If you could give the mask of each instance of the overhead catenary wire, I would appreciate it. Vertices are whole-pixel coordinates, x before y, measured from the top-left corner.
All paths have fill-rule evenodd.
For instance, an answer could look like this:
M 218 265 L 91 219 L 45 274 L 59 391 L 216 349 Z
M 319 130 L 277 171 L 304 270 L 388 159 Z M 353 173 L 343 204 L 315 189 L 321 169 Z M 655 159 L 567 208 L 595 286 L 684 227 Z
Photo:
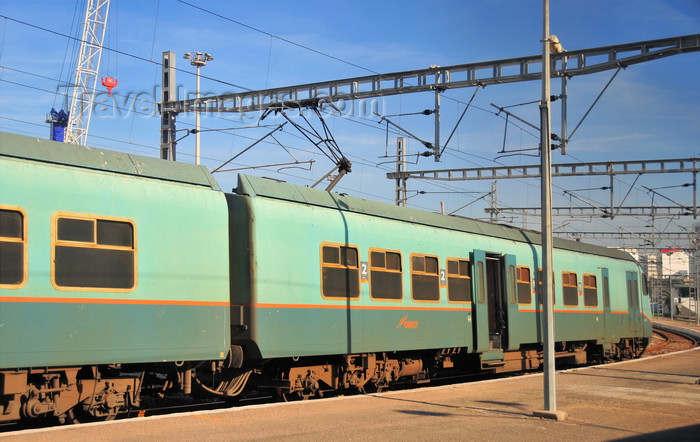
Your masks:
M 56 31 L 49 29 L 45 27 L 36 25 L 17 19 L 0 14 L 0 18 L 2 18 L 36 29 L 76 41 L 81 42 L 80 38 L 75 37 Z M 114 53 L 141 61 L 153 64 L 159 66 L 163 66 L 160 62 L 130 53 L 112 48 L 104 46 L 103 45 L 102 50 Z M 243 86 L 203 75 L 200 75 L 201 78 L 247 91 L 251 91 L 253 90 Z M 196 74 L 185 69 L 177 68 L 174 70 L 190 75 L 194 75 Z
M 270 37 L 272 39 L 277 39 L 286 43 L 339 62 L 365 71 L 377 75 L 381 75 L 382 73 L 375 70 L 313 48 L 280 36 L 234 19 L 192 3 L 182 0 L 177 0 L 178 2 L 186 5 L 203 12 L 230 22 Z M 451 97 L 443 92 L 442 96 L 447 99 L 463 104 L 463 102 L 458 99 Z
M 380 74 L 380 73 L 357 64 L 340 58 L 324 52 L 271 33 L 223 15 L 202 7 L 183 0 L 177 0 L 178 2 L 199 10 L 206 13 L 220 18 L 246 28 L 279 40 L 298 47 L 334 60 L 354 67 L 375 74 Z

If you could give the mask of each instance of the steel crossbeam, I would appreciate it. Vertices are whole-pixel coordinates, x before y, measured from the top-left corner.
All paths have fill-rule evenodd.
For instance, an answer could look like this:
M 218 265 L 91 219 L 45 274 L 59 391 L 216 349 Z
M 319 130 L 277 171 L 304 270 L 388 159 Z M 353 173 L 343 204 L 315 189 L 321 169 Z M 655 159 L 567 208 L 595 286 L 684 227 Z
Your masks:
M 165 101 L 160 104 L 160 111 L 175 113 L 199 111 L 212 113 L 227 112 L 237 113 L 275 109 L 304 107 L 319 101 L 335 102 L 428 91 L 442 91 L 450 89 L 535 80 L 541 79 L 542 66 L 541 55 L 530 56 L 449 66 L 373 75 L 292 86 L 234 93 L 175 101 Z M 568 51 L 552 56 L 551 78 L 589 74 L 631 65 L 678 54 L 700 51 L 700 34 L 586 49 Z
M 552 207 L 552 216 L 581 217 L 595 217 L 612 218 L 616 216 L 667 217 L 690 216 L 696 217 L 698 210 L 691 207 L 673 206 L 632 206 L 616 207 L 614 213 L 610 212 L 610 208 L 590 207 L 578 207 L 569 206 L 565 207 Z M 541 216 L 541 209 L 538 207 L 497 207 L 499 208 L 488 207 L 483 210 L 489 214 L 512 215 Z
M 698 158 L 692 158 L 652 160 L 619 161 L 552 164 L 552 177 L 579 176 L 610 176 L 630 174 L 679 173 L 696 173 L 700 171 L 698 167 Z M 394 179 L 402 179 L 415 178 L 448 181 L 459 181 L 490 180 L 520 178 L 540 178 L 540 164 L 527 165 L 456 169 L 447 169 L 397 172 L 387 173 L 387 178 Z
M 647 238 L 651 236 L 657 239 L 676 240 L 687 240 L 695 235 L 691 232 L 626 232 L 622 231 L 614 232 L 592 231 L 557 231 L 553 233 L 560 237 L 572 237 L 598 239 L 632 239 Z

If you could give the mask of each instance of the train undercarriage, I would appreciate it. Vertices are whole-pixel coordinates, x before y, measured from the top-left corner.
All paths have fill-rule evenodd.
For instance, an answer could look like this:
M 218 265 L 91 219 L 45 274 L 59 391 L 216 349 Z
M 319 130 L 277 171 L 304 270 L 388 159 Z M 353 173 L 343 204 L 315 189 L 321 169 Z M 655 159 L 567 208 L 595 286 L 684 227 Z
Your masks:
M 93 420 L 112 420 L 119 414 L 139 405 L 139 396 L 143 379 L 135 376 L 113 376 L 122 371 L 117 367 L 76 367 L 32 369 L 0 372 L 0 422 L 26 419 L 55 417 L 60 423 L 74 423 Z
M 114 419 L 117 415 L 140 407 L 142 393 L 163 398 L 176 392 L 188 395 L 209 396 L 235 400 L 247 391 L 270 392 L 282 400 L 295 400 L 322 397 L 325 392 L 374 393 L 402 384 L 423 384 L 442 377 L 483 373 L 501 373 L 537 370 L 541 367 L 543 358 L 541 346 L 503 352 L 499 350 L 475 354 L 459 348 L 405 352 L 392 352 L 300 358 L 290 358 L 262 361 L 252 366 L 248 364 L 240 347 L 233 346 L 227 358 L 221 361 L 181 362 L 124 366 L 118 365 L 8 370 L 0 372 L 0 422 L 53 418 L 62 424 Z M 557 363 L 575 365 L 640 357 L 649 341 L 645 338 L 628 338 L 606 346 L 590 342 L 560 342 L 555 346 Z

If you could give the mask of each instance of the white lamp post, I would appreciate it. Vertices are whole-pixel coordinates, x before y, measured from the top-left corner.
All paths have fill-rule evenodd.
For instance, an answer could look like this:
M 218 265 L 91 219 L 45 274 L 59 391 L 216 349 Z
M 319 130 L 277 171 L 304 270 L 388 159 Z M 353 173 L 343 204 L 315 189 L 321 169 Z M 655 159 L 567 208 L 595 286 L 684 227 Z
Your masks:
M 196 119 L 195 138 L 195 164 L 200 165 L 200 104 L 199 100 L 200 96 L 200 69 L 208 63 L 206 62 L 213 60 L 213 56 L 208 53 L 196 52 L 192 53 L 188 52 L 183 55 L 184 59 L 190 60 L 191 65 L 196 66 L 197 69 L 196 74 L 196 98 L 195 115 Z

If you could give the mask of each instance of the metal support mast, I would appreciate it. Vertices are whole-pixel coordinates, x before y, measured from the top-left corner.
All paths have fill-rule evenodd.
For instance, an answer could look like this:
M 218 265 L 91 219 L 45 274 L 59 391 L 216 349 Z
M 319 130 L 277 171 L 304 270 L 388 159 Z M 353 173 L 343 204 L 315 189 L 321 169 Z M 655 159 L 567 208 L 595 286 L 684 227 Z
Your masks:
M 176 161 L 176 115 L 171 112 L 165 112 L 161 111 L 161 136 L 160 141 L 161 159 Z M 176 60 L 175 53 L 171 51 L 167 51 L 162 53 L 162 75 L 161 102 L 167 102 L 173 99 L 177 99 L 176 66 Z
M 101 57 L 107 19 L 109 10 L 110 0 L 87 0 L 84 25 L 79 54 L 75 75 L 75 81 L 69 108 L 69 117 L 66 129 L 65 142 L 82 145 L 86 144 L 87 137 Z
M 441 93 L 444 89 L 440 87 L 440 82 L 441 72 L 437 71 L 435 75 L 435 83 L 434 87 L 435 93 L 435 105 L 434 116 L 435 120 L 434 149 L 434 161 L 439 163 L 440 159 L 440 107 L 441 103 L 440 96 Z
M 544 320 L 542 325 L 544 330 L 543 356 L 544 368 L 544 409 L 546 413 L 553 413 L 555 418 L 557 414 L 556 395 L 554 347 L 555 340 L 554 331 L 554 317 L 551 293 L 553 286 L 553 241 L 551 207 L 552 203 L 550 119 L 550 46 L 551 38 L 549 30 L 549 0 L 543 0 L 542 81 L 542 98 L 540 104 L 541 131 L 540 138 L 541 168 L 541 197 L 542 215 L 541 219 L 542 231 L 541 235 L 542 241 L 541 249 L 542 257 L 542 293 L 544 309 Z
M 406 170 L 406 165 L 407 145 L 405 137 L 397 137 L 396 141 L 397 157 L 396 168 L 397 174 Z M 406 179 L 396 178 L 396 197 L 395 202 L 397 206 L 406 206 L 407 202 L 406 185 Z

